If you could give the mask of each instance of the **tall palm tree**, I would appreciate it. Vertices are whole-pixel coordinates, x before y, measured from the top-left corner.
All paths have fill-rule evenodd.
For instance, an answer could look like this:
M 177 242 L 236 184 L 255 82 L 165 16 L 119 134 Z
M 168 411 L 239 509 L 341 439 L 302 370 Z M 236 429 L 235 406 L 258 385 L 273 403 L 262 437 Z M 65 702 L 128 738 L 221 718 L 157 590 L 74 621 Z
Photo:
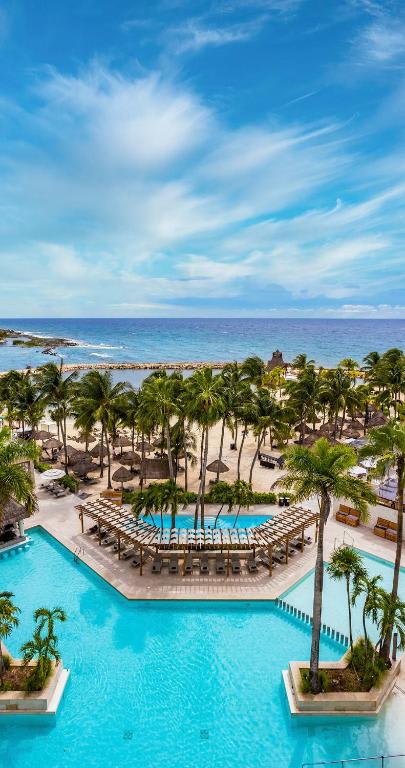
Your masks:
M 254 496 L 251 485 L 245 481 L 236 479 L 232 487 L 232 495 L 231 506 L 236 506 L 238 507 L 236 516 L 234 522 L 233 527 L 235 527 L 239 517 L 240 511 L 242 507 L 249 509 L 253 502 Z
M 253 427 L 253 431 L 256 437 L 256 447 L 249 471 L 249 483 L 252 484 L 254 466 L 256 462 L 267 430 L 270 430 L 270 445 L 272 442 L 272 429 L 281 421 L 282 415 L 282 407 L 268 390 L 264 388 L 260 388 L 254 393 L 255 413 L 255 419 Z
M 17 389 L 15 405 L 18 417 L 22 423 L 24 433 L 25 424 L 28 424 L 34 431 L 37 427 L 44 414 L 46 405 L 29 371 L 23 377 Z
M 363 563 L 362 557 L 359 554 L 353 547 L 343 545 L 336 549 L 332 554 L 327 570 L 332 579 L 338 581 L 344 580 L 346 585 L 349 626 L 349 634 L 351 651 L 353 652 L 353 642 L 352 621 L 351 608 L 352 604 L 351 589 L 352 582 L 359 584 L 361 578 L 366 578 L 367 573 Z
M 108 465 L 108 488 L 112 489 L 111 478 L 111 453 L 110 438 L 117 411 L 122 405 L 122 398 L 127 386 L 125 382 L 119 382 L 114 385 L 110 371 L 102 372 L 98 370 L 92 370 L 81 379 L 79 392 L 77 397 L 76 406 L 84 421 L 87 417 L 90 423 L 100 422 L 102 429 L 102 440 L 105 435 L 105 439 Z
M 263 378 L 266 372 L 266 367 L 264 361 L 258 356 L 250 356 L 245 359 L 240 366 L 241 368 L 242 377 L 250 384 L 256 387 L 262 386 Z
M 32 475 L 26 468 L 22 462 L 33 461 L 38 458 L 38 450 L 33 442 L 22 440 L 11 440 L 11 430 L 7 427 L 2 427 L 0 431 L 0 522 L 5 508 L 12 499 L 25 506 L 27 514 L 32 514 L 36 507 L 36 499 L 34 483 Z
M 39 632 L 42 633 L 45 631 L 45 652 L 47 653 L 52 638 L 56 639 L 55 636 L 55 625 L 56 621 L 63 622 L 67 621 L 67 616 L 65 612 L 61 607 L 58 606 L 52 609 L 49 609 L 42 607 L 34 611 L 34 621 L 37 623 Z
M 201 474 L 195 510 L 195 528 L 198 524 L 198 515 L 201 508 L 201 526 L 204 527 L 204 502 L 206 475 L 206 469 L 208 460 L 209 430 L 218 420 L 223 412 L 221 377 L 213 374 L 212 369 L 197 370 L 189 379 L 187 390 L 187 412 L 190 419 L 200 425 L 201 433 L 202 459 Z
M 0 402 L 6 407 L 8 424 L 10 428 L 14 420 L 18 418 L 17 410 L 18 393 L 24 378 L 25 374 L 15 370 L 10 370 L 0 378 Z
M 170 420 L 176 414 L 178 409 L 174 396 L 174 383 L 171 377 L 160 377 L 149 377 L 149 379 L 142 388 L 140 396 L 140 407 L 154 424 L 158 425 L 161 428 L 165 438 L 168 457 L 170 479 L 175 481 L 172 451 L 170 436 Z
M 323 438 L 315 443 L 312 449 L 301 446 L 293 446 L 288 449 L 286 460 L 287 474 L 283 482 L 284 487 L 293 492 L 293 501 L 297 502 L 307 500 L 313 496 L 317 496 L 319 507 L 319 517 L 317 551 L 315 571 L 311 652 L 310 663 L 310 680 L 312 693 L 319 693 L 320 689 L 318 670 L 319 670 L 320 634 L 321 626 L 323 581 L 324 571 L 324 529 L 331 511 L 333 498 L 349 500 L 365 519 L 368 509 L 367 504 L 376 500 L 368 485 L 359 479 L 350 477 L 347 472 L 357 462 L 355 450 L 346 445 L 330 446 L 327 440 Z
M 18 626 L 19 622 L 18 615 L 21 611 L 12 601 L 14 594 L 8 591 L 0 592 L 0 682 L 2 682 L 4 674 L 4 657 L 2 647 L 2 641 L 9 637 L 13 629 Z
M 405 423 L 399 423 L 395 421 L 390 421 L 386 425 L 369 430 L 368 442 L 359 452 L 361 457 L 371 457 L 377 459 L 376 474 L 383 476 L 388 472 L 390 468 L 395 468 L 397 479 L 396 507 L 397 511 L 397 535 L 396 552 L 391 593 L 393 600 L 397 597 L 398 591 L 402 549 L 404 505 L 405 471 Z M 390 653 L 392 634 L 392 628 L 388 631 L 383 644 L 383 653 L 387 661 Z
M 338 367 L 334 370 L 326 371 L 324 378 L 324 386 L 330 405 L 330 411 L 334 418 L 334 433 L 337 437 L 338 427 L 338 420 L 340 411 L 342 411 L 342 419 L 340 431 L 340 438 L 342 435 L 343 427 L 346 413 L 348 393 L 351 387 L 351 381 L 350 377 L 343 369 Z
M 55 410 L 58 417 L 58 425 L 61 434 L 64 452 L 64 457 L 65 473 L 68 474 L 67 437 L 67 419 L 71 412 L 73 402 L 75 394 L 75 383 L 78 376 L 78 372 L 73 372 L 65 376 L 63 369 L 63 361 L 61 358 L 60 365 L 52 362 L 46 364 L 39 369 L 36 375 L 36 379 L 39 391 L 47 406 L 51 407 Z
M 367 573 L 360 572 L 355 573 L 351 598 L 352 606 L 356 605 L 358 597 L 362 595 L 364 599 L 362 614 L 362 620 L 365 643 L 365 656 L 367 661 L 369 643 L 366 619 L 371 618 L 373 624 L 377 625 L 378 619 L 378 612 L 380 605 L 380 594 L 381 588 L 380 583 L 383 578 L 379 575 L 370 578 Z

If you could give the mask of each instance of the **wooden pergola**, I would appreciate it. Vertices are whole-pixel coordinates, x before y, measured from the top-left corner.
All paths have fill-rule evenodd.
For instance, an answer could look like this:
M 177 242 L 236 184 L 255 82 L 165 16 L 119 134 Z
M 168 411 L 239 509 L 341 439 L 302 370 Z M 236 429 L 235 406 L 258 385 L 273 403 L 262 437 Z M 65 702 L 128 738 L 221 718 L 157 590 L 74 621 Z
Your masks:
M 156 553 L 169 550 L 192 551 L 254 551 L 257 547 L 266 549 L 268 553 L 270 576 L 272 572 L 272 552 L 284 545 L 286 561 L 288 563 L 290 540 L 300 537 L 304 549 L 305 530 L 315 524 L 317 537 L 319 513 L 300 507 L 292 507 L 284 509 L 273 518 L 254 528 L 211 529 L 161 528 L 136 518 L 129 512 L 107 499 L 100 498 L 77 505 L 82 532 L 84 532 L 84 515 L 92 519 L 98 524 L 99 543 L 101 546 L 101 529 L 107 530 L 117 537 L 118 549 L 118 557 L 120 558 L 122 544 L 139 548 L 142 562 L 142 554 L 145 549 L 154 549 Z

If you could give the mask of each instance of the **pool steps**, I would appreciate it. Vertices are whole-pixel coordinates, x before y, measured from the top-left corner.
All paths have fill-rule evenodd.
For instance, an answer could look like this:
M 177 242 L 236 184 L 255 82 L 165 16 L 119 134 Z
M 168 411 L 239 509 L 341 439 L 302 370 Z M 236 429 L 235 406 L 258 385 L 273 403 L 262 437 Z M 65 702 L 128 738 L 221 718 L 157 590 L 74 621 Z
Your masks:
M 312 625 L 313 621 L 312 617 L 308 614 L 292 605 L 283 599 L 276 598 L 275 603 L 280 609 L 293 616 L 305 624 Z M 324 623 L 321 624 L 321 633 L 326 636 L 334 640 L 347 648 L 349 645 L 349 639 L 346 635 Z
M 0 559 L 4 559 L 5 556 L 9 556 L 12 554 L 18 554 L 23 551 L 25 551 L 29 546 L 32 540 L 28 537 L 26 537 L 25 540 L 14 543 L 11 542 L 9 546 L 2 547 L 0 550 Z

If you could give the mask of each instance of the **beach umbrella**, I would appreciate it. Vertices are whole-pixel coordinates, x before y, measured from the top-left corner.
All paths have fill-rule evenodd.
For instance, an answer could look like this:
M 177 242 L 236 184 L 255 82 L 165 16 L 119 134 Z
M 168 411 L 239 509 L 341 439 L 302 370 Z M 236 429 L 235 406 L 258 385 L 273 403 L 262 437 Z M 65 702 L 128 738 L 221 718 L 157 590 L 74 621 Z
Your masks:
M 367 424 L 367 428 L 372 428 L 382 426 L 386 424 L 387 422 L 387 417 L 381 412 L 376 412 L 369 420 Z
M 73 472 L 77 475 L 82 477 L 86 476 L 88 472 L 96 471 L 99 468 L 95 464 L 88 460 L 80 462 L 73 467 Z
M 113 443 L 111 444 L 115 447 L 120 447 L 121 449 L 121 456 L 123 447 L 128 447 L 132 446 L 132 441 L 125 435 L 121 435 L 114 439 Z
M 37 440 L 44 441 L 56 436 L 54 434 L 49 432 L 45 430 L 34 430 L 32 433 L 32 439 Z
M 88 461 L 92 462 L 92 457 L 90 453 L 89 452 L 81 451 L 76 451 L 74 454 L 69 457 L 70 464 L 72 465 L 76 465 L 83 462 Z
M 132 479 L 132 475 L 130 471 L 131 470 L 126 469 L 125 467 L 121 466 L 114 472 L 112 476 L 112 480 L 121 483 L 121 490 L 123 486 L 123 483 L 127 481 Z
M 41 474 L 41 481 L 45 481 L 50 482 L 54 480 L 57 480 L 61 478 L 65 475 L 65 473 L 63 469 L 49 469 L 47 470 Z
M 322 434 L 326 434 L 332 432 L 336 431 L 335 430 L 334 424 L 329 423 L 325 423 L 320 426 L 318 432 Z
M 167 456 L 166 458 L 150 459 L 144 459 L 141 463 L 141 479 L 166 479 L 170 477 L 169 464 Z
M 99 442 L 91 449 L 90 453 L 93 458 L 99 458 L 101 454 L 101 443 Z M 106 456 L 107 452 L 106 446 L 104 444 L 103 446 L 103 456 Z
M 348 437 L 351 438 L 356 439 L 360 437 L 360 432 L 350 428 L 342 430 L 342 436 Z
M 48 449 L 59 449 L 62 447 L 62 443 L 58 440 L 53 437 L 43 442 L 43 448 Z
M 91 434 L 87 435 L 85 433 L 81 433 L 75 437 L 71 438 L 72 439 L 79 443 L 89 444 L 94 442 L 98 439 L 95 435 Z
M 229 467 L 223 462 L 219 460 L 214 460 L 213 462 L 209 464 L 206 468 L 207 471 L 212 472 L 217 474 L 220 473 L 224 473 L 228 471 L 229 471 Z
M 150 443 L 146 441 L 141 441 L 137 443 L 136 444 L 136 449 L 139 450 L 144 450 L 144 452 L 150 452 L 152 449 L 152 447 Z
M 363 429 L 363 425 L 360 421 L 356 419 L 351 419 L 353 420 L 348 420 L 345 424 L 345 429 L 348 429 L 361 432 Z
M 119 459 L 120 463 L 123 464 L 130 465 L 131 467 L 135 464 L 140 465 L 141 461 L 141 458 L 139 454 L 131 451 L 132 452 L 127 452 L 122 454 Z

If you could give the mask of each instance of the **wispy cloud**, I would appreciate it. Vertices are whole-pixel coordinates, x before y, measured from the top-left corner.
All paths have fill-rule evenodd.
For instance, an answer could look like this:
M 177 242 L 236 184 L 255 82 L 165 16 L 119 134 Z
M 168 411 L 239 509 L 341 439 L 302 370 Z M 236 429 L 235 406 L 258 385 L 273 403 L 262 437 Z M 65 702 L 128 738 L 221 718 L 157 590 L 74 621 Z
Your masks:
M 171 46 L 177 53 L 196 52 L 208 46 L 217 47 L 249 40 L 260 32 L 266 22 L 267 17 L 263 15 L 252 20 L 227 25 L 221 24 L 214 25 L 214 23 L 209 24 L 201 19 L 191 19 L 180 25 L 169 29 L 167 35 Z

